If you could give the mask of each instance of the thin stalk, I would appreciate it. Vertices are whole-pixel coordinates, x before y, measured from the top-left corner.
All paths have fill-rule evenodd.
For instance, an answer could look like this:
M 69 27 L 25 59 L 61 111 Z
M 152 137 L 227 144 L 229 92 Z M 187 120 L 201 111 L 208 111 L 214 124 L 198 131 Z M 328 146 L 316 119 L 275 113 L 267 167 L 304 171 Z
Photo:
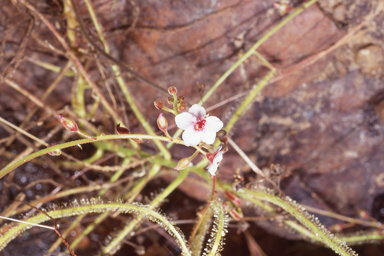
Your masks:
M 30 204 L 34 206 L 52 201 L 53 200 L 65 197 L 72 195 L 85 193 L 115 187 L 131 179 L 131 177 L 127 177 L 125 178 L 120 180 L 113 183 L 109 183 L 99 184 L 91 186 L 84 186 L 76 188 L 69 189 L 61 192 L 43 197 L 32 202 Z M 26 205 L 10 212 L 10 215 L 15 215 L 20 214 L 28 210 L 30 208 Z
M 77 68 L 79 72 L 84 78 L 86 81 L 92 88 L 99 97 L 103 105 L 106 109 L 112 116 L 117 123 L 122 123 L 117 113 L 111 106 L 94 82 L 90 77 L 83 66 L 80 61 L 73 52 L 69 46 L 66 41 L 58 32 L 52 24 L 34 7 L 25 0 L 18 1 L 23 4 L 27 8 L 30 10 L 32 15 L 33 15 L 42 21 L 54 35 L 66 51 L 66 54 L 71 60 Z
M 233 115 L 227 124 L 225 128 L 223 129 L 227 131 L 227 132 L 231 130 L 236 122 L 237 122 L 241 115 L 245 115 L 244 114 L 247 108 L 253 101 L 257 94 L 267 85 L 269 80 L 272 78 L 275 73 L 275 70 L 271 70 L 256 86 L 254 86 L 252 90 L 247 97 Z
M 295 17 L 307 8 L 318 1 L 316 0 L 312 0 L 303 4 L 301 7 L 297 9 L 290 15 L 282 21 L 261 38 L 243 55 L 218 79 L 215 83 L 197 104 L 202 105 L 225 80 L 230 74 L 253 54 L 254 54 L 257 48 L 275 33 L 286 24 Z M 179 137 L 184 130 L 178 129 L 175 133 L 173 137 L 175 139 Z M 259 88 L 256 93 L 262 89 L 267 83 L 270 78 L 272 78 L 272 74 L 262 86 L 258 85 Z M 234 118 L 231 125 L 226 127 L 232 128 L 233 124 L 238 120 Z M 174 144 L 170 141 L 166 146 L 166 148 L 169 148 Z M 269 74 L 275 73 L 276 69 L 272 69 Z M 256 89 L 255 87 L 253 91 Z
M 254 198 L 272 203 L 280 207 L 287 212 L 308 229 L 323 243 L 340 255 L 345 256 L 357 256 L 357 254 L 342 241 L 323 227 L 318 221 L 317 219 L 304 210 L 301 206 L 297 204 L 288 197 L 284 199 L 266 192 L 262 191 L 257 191 L 242 189 L 237 195 L 252 202 Z
M 88 143 L 95 142 L 95 140 L 87 138 L 88 139 L 82 139 L 61 144 L 50 147 L 31 154 L 24 158 L 4 168 L 0 172 L 0 179 L 13 170 L 19 166 L 35 158 L 48 153 L 74 146 Z M 120 135 L 101 135 L 97 137 L 97 141 L 101 141 L 121 139 L 126 139 L 139 138 L 143 139 L 156 140 L 168 142 L 170 141 L 170 139 L 162 136 L 143 135 L 131 134 L 126 135 L 122 134 Z M 184 142 L 181 140 L 174 140 L 172 141 L 178 144 L 184 145 Z
M 76 201 L 72 203 L 72 207 L 67 209 L 55 210 L 47 212 L 49 217 L 45 214 L 39 214 L 25 220 L 30 223 L 37 224 L 50 220 L 50 217 L 55 219 L 88 213 L 94 213 L 121 210 L 127 213 L 135 213 L 141 216 L 148 216 L 150 220 L 162 225 L 172 236 L 177 242 L 184 255 L 190 255 L 190 252 L 185 242 L 185 238 L 175 226 L 165 217 L 161 214 L 144 205 L 131 205 L 119 203 L 102 203 L 92 199 L 90 202 L 83 200 L 85 201 L 80 204 Z M 0 237 L 0 249 L 2 249 L 19 234 L 32 226 L 29 224 L 20 223 L 20 224 L 9 230 Z
M 213 234 L 215 234 L 211 239 L 215 240 L 214 241 L 209 243 L 211 249 L 208 255 L 209 256 L 215 256 L 219 254 L 219 253 L 223 248 L 223 243 L 224 237 L 227 232 L 228 218 L 225 213 L 223 207 L 221 203 L 217 201 L 215 201 L 212 206 L 213 210 L 213 216 L 217 219 L 214 223 Z
M 140 215 L 133 220 L 129 223 L 127 227 L 126 227 L 103 249 L 102 254 L 103 255 L 107 254 L 114 250 L 114 249 L 118 247 L 128 234 L 132 232 L 141 221 L 142 221 L 143 217 L 144 216 Z M 149 206 L 152 208 L 156 207 L 166 199 L 169 195 L 171 193 L 183 182 L 188 175 L 189 171 L 189 168 L 182 170 L 177 178 L 170 184 L 151 202 Z
M 80 242 L 81 242 L 84 237 L 94 230 L 95 227 L 108 217 L 110 213 L 108 212 L 104 212 L 99 216 L 83 230 L 70 245 L 71 249 L 75 249 Z M 121 168 L 120 170 L 115 173 L 114 174 L 110 179 L 109 182 L 112 183 L 116 182 L 123 173 L 125 170 L 125 168 Z M 102 196 L 107 192 L 109 188 L 105 188 L 98 193 L 98 197 Z M 130 163 L 130 159 L 126 158 L 125 160 L 124 158 L 122 165 L 126 165 Z M 78 219 L 82 219 L 86 216 L 85 215 L 82 215 L 78 216 Z
M 131 108 L 134 113 L 148 134 L 155 135 L 155 133 L 150 126 L 136 105 L 121 75 L 120 67 L 115 64 L 111 66 L 116 78 L 118 84 Z M 99 37 L 104 47 L 105 53 L 109 55 L 109 48 L 102 31 L 102 26 L 98 21 L 91 4 L 88 0 L 85 0 L 87 7 Z M 154 141 L 154 142 L 166 159 L 171 159 L 171 155 L 165 147 L 160 141 Z M 76 8 L 75 10 L 76 14 L 80 20 L 79 14 Z M 74 4 L 74 1 L 71 2 Z M 78 21 L 81 22 L 83 21 Z
M 0 216 L 1 219 L 9 220 L 9 221 L 21 223 L 33 226 L 40 227 L 52 230 L 56 229 L 54 227 L 38 224 L 28 222 L 16 219 L 6 217 L 2 216 Z

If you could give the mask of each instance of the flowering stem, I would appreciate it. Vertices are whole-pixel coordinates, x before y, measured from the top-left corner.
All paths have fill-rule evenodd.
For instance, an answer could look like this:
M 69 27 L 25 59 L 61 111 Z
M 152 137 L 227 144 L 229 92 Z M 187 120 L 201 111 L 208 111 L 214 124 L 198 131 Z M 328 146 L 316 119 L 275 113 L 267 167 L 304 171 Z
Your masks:
M 193 147 L 197 150 L 195 152 L 190 158 L 190 160 L 194 159 L 197 155 L 199 152 L 203 154 L 205 156 L 207 153 L 203 150 L 202 149 L 202 145 L 198 146 L 191 146 Z
M 89 139 L 96 140 L 97 140 L 97 138 L 89 135 L 85 134 L 79 130 L 77 133 L 82 136 Z
M 320 241 L 326 245 L 340 255 L 347 256 L 353 255 L 357 255 L 353 250 L 346 245 L 343 241 L 332 234 L 327 230 L 311 215 L 302 207 L 290 199 L 289 197 L 281 198 L 270 193 L 263 191 L 256 191 L 243 189 L 236 194 L 243 198 L 252 202 L 254 199 L 267 201 L 280 207 L 294 217 L 304 226 L 313 233 L 316 238 L 316 240 Z
M 4 168 L 0 172 L 0 179 L 7 174 L 19 166 L 35 158 L 54 151 L 59 149 L 59 150 L 70 147 L 83 144 L 90 143 L 96 140 L 88 138 L 86 139 L 82 139 L 61 144 L 50 147 L 44 149 L 29 155 L 22 159 Z M 141 134 L 122 134 L 120 135 L 101 135 L 97 137 L 97 141 L 103 141 L 121 139 L 133 139 L 137 138 L 142 139 L 149 139 L 157 141 L 162 141 L 169 142 L 171 139 L 161 136 L 157 136 Z M 183 141 L 179 139 L 173 139 L 173 142 L 179 144 L 184 145 Z
M 176 93 L 172 95 L 174 100 L 173 101 L 173 106 L 174 114 L 177 115 L 179 114 L 177 107 L 178 99 Z
M 113 240 L 103 249 L 102 254 L 103 255 L 107 254 L 114 250 L 125 238 L 128 234 L 134 230 L 137 225 L 141 222 L 145 215 L 139 215 L 129 223 L 123 230 L 119 232 Z M 186 169 L 181 171 L 177 178 L 162 191 L 149 205 L 151 208 L 155 208 L 166 199 L 169 195 L 171 193 L 185 180 L 188 175 L 190 169 Z M 160 165 L 156 165 L 159 166 L 160 168 Z
M 249 94 L 247 98 L 243 101 L 241 105 L 236 111 L 233 115 L 230 120 L 227 124 L 224 130 L 228 132 L 230 131 L 239 118 L 240 116 L 244 114 L 247 108 L 253 101 L 253 100 L 258 93 L 267 85 L 269 80 L 272 78 L 275 73 L 275 70 L 271 70 L 257 85 L 253 87 L 252 91 Z
M 55 219 L 89 213 L 93 213 L 112 212 L 118 210 L 127 213 L 133 213 L 142 217 L 148 217 L 148 219 L 162 226 L 177 242 L 184 256 L 185 255 L 190 255 L 187 244 L 185 242 L 184 236 L 180 232 L 168 219 L 161 214 L 147 206 L 143 205 L 133 205 L 118 203 L 103 203 L 95 199 L 91 199 L 90 201 L 83 200 L 79 203 L 76 201 L 73 202 L 71 207 L 58 210 L 53 210 L 48 212 L 50 217 Z M 20 223 L 20 224 L 11 229 L 0 237 L 0 247 L 3 248 L 19 234 L 28 228 L 29 224 Z M 51 219 L 48 216 L 43 214 L 39 214 L 25 220 L 31 223 L 38 224 Z

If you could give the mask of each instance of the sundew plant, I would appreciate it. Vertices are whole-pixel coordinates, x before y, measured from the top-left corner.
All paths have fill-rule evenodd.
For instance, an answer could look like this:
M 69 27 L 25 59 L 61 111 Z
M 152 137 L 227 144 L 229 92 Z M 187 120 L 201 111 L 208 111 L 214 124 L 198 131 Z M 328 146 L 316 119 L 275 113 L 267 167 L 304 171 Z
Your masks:
M 285 73 L 274 66 L 258 49 L 279 30 L 317 2 L 316 0 L 304 1 L 297 5 L 284 1 L 271 2 L 268 12 L 278 15 L 279 21 L 262 32 L 251 47 L 246 47 L 226 71 L 219 75 L 213 84 L 186 81 L 192 89 L 163 81 L 159 74 L 156 83 L 147 79 L 144 71 L 124 62 L 109 45 L 114 36 L 128 35 L 135 30 L 142 10 L 135 1 L 98 2 L 69 0 L 46 2 L 20 0 L 8 2 L 7 8 L 15 8 L 27 17 L 28 28 L 19 47 L 2 73 L 0 91 L 12 90 L 28 100 L 33 106 L 28 115 L 22 117 L 22 121 L 0 117 L 1 125 L 10 136 L 1 139 L 0 175 L 3 193 L 10 196 L 1 206 L 0 249 L 7 255 L 15 255 L 7 249 L 25 236 L 24 243 L 35 234 L 44 234 L 54 240 L 39 247 L 28 244 L 29 255 L 38 255 L 44 247 L 44 255 L 139 255 L 146 255 L 149 244 L 161 243 L 158 237 L 163 237 L 174 246 L 166 255 L 223 255 L 237 251 L 226 246 L 228 233 L 249 234 L 248 228 L 255 221 L 271 222 L 275 226 L 300 238 L 331 249 L 335 255 L 357 255 L 350 245 L 378 242 L 383 239 L 383 226 L 364 211 L 360 211 L 361 218 L 353 218 L 301 205 L 283 191 L 280 185 L 280 177 L 284 167 L 275 162 L 265 168 L 259 168 L 251 156 L 246 154 L 235 141 L 234 127 L 246 116 L 249 109 L 263 90 L 269 85 L 311 65 L 353 38 L 361 26 L 347 34 L 330 48 L 303 60 Z M 259 62 L 263 71 L 232 111 L 220 117 L 220 104 L 212 109 L 206 104 L 224 85 L 231 75 L 253 61 Z M 54 74 L 55 79 L 42 95 L 33 95 L 29 90 L 32 86 L 17 76 L 25 63 Z M 110 15 L 124 4 L 129 5 L 132 10 L 130 25 L 123 30 L 106 33 L 105 22 L 95 10 L 95 6 L 108 9 Z M 181 202 L 173 200 L 173 196 L 188 197 L 180 191 L 187 182 L 191 194 L 205 194 L 205 201 L 194 204 L 186 215 L 194 217 L 187 220 L 178 219 L 178 212 L 182 210 Z M 36 166 L 44 171 L 43 178 L 37 176 L 27 182 L 24 176 L 23 187 L 13 181 L 21 169 Z M 238 168 L 228 167 L 233 154 L 238 154 L 251 170 L 246 176 Z M 309 211 L 337 219 L 341 224 L 326 227 Z M 73 85 L 68 95 L 54 95 L 55 89 L 66 81 Z M 41 52 L 50 57 L 40 59 L 35 57 L 32 46 L 27 43 L 32 40 L 36 41 Z M 142 96 L 146 90 L 153 90 L 155 96 L 148 105 Z M 342 234 L 338 232 L 355 225 L 364 226 L 362 230 Z M 31 196 L 24 192 L 33 187 L 45 192 Z M 11 143 L 19 145 L 24 150 L 7 153 Z M 145 87 L 132 88 L 128 83 L 133 80 Z M 223 172 L 231 173 L 231 181 L 220 177 Z M 51 36 L 51 41 L 38 39 L 45 33 Z M 60 56 L 61 61 L 49 61 L 53 56 Z M 50 97 L 57 97 L 50 104 L 46 103 Z M 57 16 L 47 14 L 50 7 Z M 266 255 L 261 251 L 249 255 Z M 150 231 L 159 234 L 146 236 Z M 46 133 L 35 133 L 43 128 Z M 62 99 L 66 106 L 55 100 Z M 154 28 L 142 26 L 149 31 Z

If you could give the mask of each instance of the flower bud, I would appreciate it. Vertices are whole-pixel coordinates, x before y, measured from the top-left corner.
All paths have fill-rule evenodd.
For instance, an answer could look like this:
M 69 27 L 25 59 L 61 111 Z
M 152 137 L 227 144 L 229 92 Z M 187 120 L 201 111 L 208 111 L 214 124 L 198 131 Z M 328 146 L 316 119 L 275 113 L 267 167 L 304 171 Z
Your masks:
M 133 138 L 131 139 L 137 143 L 141 143 L 142 141 L 142 139 L 140 138 Z
M 178 170 L 182 170 L 189 166 L 189 165 L 191 162 L 189 158 L 184 158 L 180 160 L 178 161 L 180 162 L 178 162 L 176 167 L 173 169 Z
M 173 86 L 172 86 L 168 88 L 168 93 L 171 95 L 175 95 L 177 92 L 177 88 Z
M 130 134 L 130 132 L 127 128 L 120 126 L 120 122 L 116 127 L 116 133 L 119 134 Z
M 273 7 L 274 5 L 275 9 L 277 9 L 281 16 L 282 15 L 283 15 L 292 10 L 293 8 L 288 5 L 289 4 L 283 3 L 275 3 L 277 2 L 273 3 Z
M 154 105 L 157 109 L 162 110 L 164 106 L 164 102 L 162 102 L 162 101 L 158 99 L 158 101 L 157 99 L 154 103 Z
M 157 120 L 157 124 L 160 130 L 162 130 L 164 133 L 167 129 L 168 125 L 167 119 L 163 116 L 163 113 L 160 113 L 158 118 Z
M 214 153 L 208 153 L 207 152 L 206 157 L 210 163 L 213 163 L 213 160 L 216 154 Z
M 344 224 L 335 224 L 327 228 L 331 231 L 334 232 L 340 232 L 345 228 Z
M 48 153 L 49 155 L 53 156 L 57 156 L 61 155 L 61 150 L 59 149 L 57 149 L 53 151 Z M 49 146 L 51 147 L 57 145 L 56 143 L 51 143 Z
M 182 102 L 178 104 L 177 107 L 178 111 L 184 111 L 186 108 L 186 103 L 184 102 Z
M 218 131 L 216 135 L 218 139 L 222 140 L 221 139 L 225 136 L 228 134 L 227 133 L 225 130 L 222 130 Z
M 357 210 L 359 216 L 362 218 L 367 219 L 371 218 L 370 217 L 369 213 L 367 211 L 360 209 Z
M 173 105 L 174 99 L 173 97 L 168 97 L 167 99 L 167 103 L 171 105 Z
M 63 117 L 61 114 L 59 115 L 60 121 L 65 129 L 69 130 L 70 131 L 77 132 L 79 131 L 76 122 L 68 118 Z

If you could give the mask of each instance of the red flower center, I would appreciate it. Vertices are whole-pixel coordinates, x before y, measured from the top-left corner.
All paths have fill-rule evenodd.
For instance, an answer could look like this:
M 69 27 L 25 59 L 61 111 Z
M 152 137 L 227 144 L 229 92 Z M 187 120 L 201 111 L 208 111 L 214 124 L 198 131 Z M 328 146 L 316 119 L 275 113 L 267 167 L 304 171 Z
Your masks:
M 195 130 L 200 131 L 198 130 L 202 130 L 205 126 L 206 121 L 205 119 L 197 118 L 197 122 L 195 124 Z

